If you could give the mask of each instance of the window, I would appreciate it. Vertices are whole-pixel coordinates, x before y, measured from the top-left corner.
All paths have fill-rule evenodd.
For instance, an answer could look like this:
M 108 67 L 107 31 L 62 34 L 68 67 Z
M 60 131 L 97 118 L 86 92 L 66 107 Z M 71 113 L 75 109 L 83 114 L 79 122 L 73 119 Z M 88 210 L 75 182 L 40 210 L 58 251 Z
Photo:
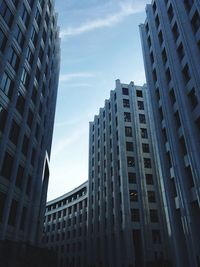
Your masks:
M 21 188 L 23 180 L 24 170 L 24 169 L 20 164 L 18 168 L 18 169 L 15 183 L 17 187 Z
M 22 84 L 25 86 L 27 86 L 29 82 L 29 76 L 28 72 L 24 69 L 23 68 L 21 79 Z
M 148 200 L 151 204 L 152 203 L 156 202 L 155 192 L 153 191 L 149 191 L 147 192 L 148 194 Z
M 129 91 L 128 88 L 122 88 L 122 94 L 125 95 L 129 95 Z
M 25 26 L 28 27 L 29 17 L 29 15 L 26 8 L 24 4 L 23 3 L 22 9 L 22 13 L 21 17 L 23 21 Z
M 139 222 L 140 220 L 140 216 L 139 209 L 131 209 L 131 220 L 135 222 Z
M 130 172 L 128 174 L 128 180 L 130 184 L 136 184 L 136 175 L 137 174 Z
M 132 137 L 132 128 L 130 127 L 125 127 L 125 136 L 128 137 Z
M 30 128 L 31 128 L 33 120 L 33 114 L 32 110 L 29 109 L 28 117 L 27 122 L 27 123 L 29 127 Z
M 139 121 L 140 123 L 144 123 L 145 124 L 146 123 L 146 119 L 144 114 L 139 114 Z
M 130 201 L 133 202 L 137 202 L 138 200 L 138 195 L 137 190 L 129 190 Z
M 168 17 L 170 21 L 171 22 L 173 18 L 174 14 L 172 4 L 170 4 L 170 5 L 167 12 L 168 13 Z
M 5 47 L 6 45 L 7 39 L 5 35 L 1 29 L 0 30 L 0 51 L 3 52 L 4 52 Z
M 3 105 L 2 107 L 0 103 L 0 123 L 1 121 L 0 126 L 0 131 L 1 133 L 4 129 L 7 117 L 7 112 L 3 107 Z
M 179 32 L 178 28 L 177 23 L 175 23 L 172 29 L 173 36 L 176 43 L 176 39 L 177 40 L 179 36 Z
M 186 64 L 182 71 L 183 77 L 185 84 L 187 84 L 191 78 L 191 77 L 188 65 Z
M 6 195 L 2 192 L 0 192 L 0 223 L 2 220 L 3 216 L 3 212 L 6 199 Z
M 200 26 L 200 17 L 198 11 L 196 11 L 193 16 L 191 22 L 194 33 L 196 33 L 198 30 Z
M 166 75 L 166 80 L 168 84 L 170 83 L 171 79 L 171 74 L 169 69 L 169 67 L 165 73 Z
M 131 122 L 131 114 L 128 112 L 124 112 L 124 121 L 127 122 Z
M 176 97 L 175 96 L 174 89 L 173 88 L 171 89 L 169 95 L 170 93 L 170 99 L 173 105 L 176 101 Z
M 189 92 L 188 97 L 189 98 L 192 110 L 198 105 L 198 100 L 195 89 L 193 87 L 192 90 Z
M 143 143 L 142 145 L 142 149 L 144 153 L 149 153 L 150 152 L 149 148 L 149 144 Z
M 16 108 L 17 110 L 22 116 L 23 114 L 25 104 L 25 100 L 21 93 L 19 91 L 17 95 L 17 99 Z
M 130 107 L 130 103 L 128 99 L 123 99 L 123 107 L 125 107 L 129 108 Z
M 141 90 L 136 90 L 136 96 L 139 97 L 143 97 L 143 94 Z
M 154 59 L 153 52 L 151 52 L 150 55 L 151 64 L 155 63 L 154 62 Z
M 22 148 L 22 151 L 25 156 L 27 156 L 29 143 L 29 139 L 25 134 L 24 136 Z
M 7 152 L 5 152 L 3 163 L 1 173 L 2 176 L 8 179 L 10 179 L 12 169 L 13 163 L 13 157 Z
M 161 46 L 163 42 L 163 38 L 162 31 L 160 31 L 158 35 L 160 46 Z
M 158 222 L 159 221 L 158 216 L 158 211 L 154 209 L 150 209 L 150 221 L 153 222 Z
M 151 168 L 151 162 L 150 158 L 144 158 L 144 167 L 147 168 Z
M 152 230 L 152 239 L 154 244 L 160 244 L 161 242 L 161 238 L 160 231 L 158 230 Z
M 159 27 L 160 23 L 158 15 L 156 15 L 155 21 L 157 29 Z
M 145 175 L 146 177 L 146 184 L 149 185 L 153 185 L 153 175 L 151 174 L 147 174 Z
M 164 48 L 162 52 L 162 59 L 164 64 L 166 64 L 167 60 L 167 56 L 165 48 Z
M 1 89 L 10 99 L 11 97 L 14 86 L 14 83 L 13 82 L 6 72 L 4 72 L 1 82 Z
M 18 203 L 16 200 L 12 200 L 12 202 L 9 215 L 8 224 L 14 226 L 15 224 L 16 217 L 17 213 Z
M 126 150 L 129 151 L 134 151 L 133 144 L 132 142 L 126 142 Z
M 11 26 L 13 19 L 13 15 L 5 2 L 4 0 L 0 5 L 0 13 L 4 20 L 8 26 Z
M 11 48 L 11 49 L 8 60 L 11 66 L 13 67 L 16 72 L 17 72 L 19 64 L 19 57 L 13 48 Z
M 12 125 L 9 136 L 10 139 L 13 144 L 17 145 L 19 134 L 20 128 L 18 124 L 13 120 Z
M 140 110 L 144 110 L 144 102 L 143 101 L 139 101 L 137 102 L 138 106 L 139 111 Z
M 20 47 L 22 48 L 24 44 L 25 38 L 20 28 L 19 27 L 18 25 L 16 31 L 15 36 L 17 41 Z
M 128 167 L 134 167 L 135 165 L 134 157 L 127 157 L 127 163 Z
M 152 73 L 154 85 L 157 81 L 157 76 L 156 69 L 154 69 Z
M 140 128 L 141 136 L 141 138 L 143 138 L 147 139 L 148 138 L 147 129 L 145 128 Z

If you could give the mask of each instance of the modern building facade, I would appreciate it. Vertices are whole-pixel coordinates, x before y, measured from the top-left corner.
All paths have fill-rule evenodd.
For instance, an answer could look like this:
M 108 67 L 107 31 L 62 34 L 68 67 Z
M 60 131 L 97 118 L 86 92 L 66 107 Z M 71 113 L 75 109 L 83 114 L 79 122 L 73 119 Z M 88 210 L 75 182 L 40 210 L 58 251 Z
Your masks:
M 60 48 L 57 24 L 57 17 L 54 10 L 54 4 L 52 0 L 23 0 L 6 0 L 1 0 L 0 3 L 0 238 L 2 245 L 4 240 L 13 241 L 13 244 L 23 243 L 35 246 L 39 242 L 38 238 L 41 234 L 45 209 L 49 172 L 48 164 L 50 155 L 56 100 L 58 83 Z M 1 252 L 1 257 L 5 256 Z
M 147 17 L 145 23 L 140 26 L 142 44 L 145 66 L 147 82 L 151 98 L 156 129 L 159 153 L 163 175 L 163 181 L 167 202 L 172 249 L 174 253 L 173 258 L 177 267 L 200 267 L 200 230 L 199 226 L 200 220 L 200 103 L 200 69 L 199 65 L 200 59 L 200 0 L 156 0 L 146 7 Z
M 88 198 L 88 182 L 86 182 L 81 185 L 68 193 L 51 201 L 47 202 L 44 225 L 43 244 L 46 248 L 47 247 L 53 251 L 57 252 L 58 258 L 58 262 L 56 266 L 61 267 L 87 267 L 86 260 L 87 252 L 87 216 L 88 208 L 87 204 Z
M 169 260 L 169 256 L 164 206 L 161 196 L 161 187 L 159 173 L 159 168 L 155 152 L 156 148 L 154 145 L 154 135 L 150 126 L 152 119 L 152 115 L 149 106 L 146 86 L 137 86 L 132 82 L 129 84 L 121 84 L 118 79 L 116 82 L 116 89 L 110 92 L 110 99 L 105 101 L 105 106 L 101 108 L 98 115 L 94 117 L 94 121 L 90 122 L 89 155 L 89 180 L 88 213 L 88 267 L 114 267 L 172 266 Z

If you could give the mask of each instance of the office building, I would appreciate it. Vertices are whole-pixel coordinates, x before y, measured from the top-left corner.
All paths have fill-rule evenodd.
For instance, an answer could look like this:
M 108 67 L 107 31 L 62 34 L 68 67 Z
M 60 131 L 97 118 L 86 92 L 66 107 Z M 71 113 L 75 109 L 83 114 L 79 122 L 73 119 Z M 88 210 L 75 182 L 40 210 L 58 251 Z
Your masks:
M 146 7 L 147 18 L 144 24 L 140 26 L 142 44 L 145 66 L 147 82 L 151 99 L 153 112 L 156 128 L 156 132 L 158 144 L 158 150 L 162 169 L 164 190 L 167 200 L 169 231 L 173 253 L 174 265 L 177 267 L 200 267 L 200 230 L 199 226 L 200 220 L 200 110 L 200 69 L 199 65 L 200 59 L 200 0 L 156 0 Z
M 148 91 L 146 86 L 137 86 L 132 82 L 129 84 L 123 84 L 117 79 L 115 90 L 111 91 L 109 99 L 105 101 L 105 106 L 99 110 L 99 114 L 94 117 L 94 121 L 90 122 L 89 155 L 89 185 L 88 208 L 88 267 L 95 267 L 99 266 L 108 267 L 118 267 L 168 266 L 172 266 L 169 260 L 168 241 L 165 217 L 164 204 L 161 194 L 161 188 L 158 163 L 155 151 L 154 134 L 151 126 L 152 116 L 148 101 Z
M 14 259 L 20 254 L 26 255 L 25 246 L 37 246 L 42 232 L 49 175 L 49 163 L 57 92 L 59 68 L 59 53 L 60 48 L 57 24 L 57 17 L 54 10 L 54 2 L 45 0 L 36 1 L 32 0 L 2 0 L 0 3 L 0 241 L 2 248 L 4 243 L 9 242 L 9 261 L 10 263 L 12 253 L 19 244 L 19 250 L 12 259 L 14 261 L 5 266 L 17 266 L 18 259 Z M 1 264 L 4 264 L 5 258 L 1 248 L 0 256 Z M 19 262 L 19 267 L 24 264 Z
M 68 193 L 55 199 L 51 201 L 47 202 L 45 217 L 44 227 L 43 242 L 44 247 L 47 247 L 53 251 L 57 252 L 58 257 L 58 261 L 56 266 L 63 267 L 67 266 L 80 267 L 87 267 L 86 261 L 87 252 L 86 254 L 87 244 L 87 214 L 88 206 L 87 208 L 88 192 L 88 182 L 86 182 L 81 185 Z

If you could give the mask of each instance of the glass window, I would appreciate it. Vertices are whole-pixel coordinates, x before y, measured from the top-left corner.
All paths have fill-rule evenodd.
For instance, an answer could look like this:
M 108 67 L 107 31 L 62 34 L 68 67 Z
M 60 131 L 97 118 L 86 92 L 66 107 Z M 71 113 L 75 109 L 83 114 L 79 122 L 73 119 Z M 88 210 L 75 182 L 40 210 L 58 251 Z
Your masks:
M 135 222 L 139 222 L 140 220 L 140 216 L 139 209 L 131 209 L 131 220 Z
M 6 199 L 6 195 L 2 192 L 0 192 L 0 223 L 2 221 L 4 208 Z
M 141 133 L 141 138 L 146 138 L 144 139 L 148 138 L 147 129 L 146 128 L 142 128 L 140 129 Z
M 140 110 L 144 110 L 144 102 L 143 101 L 139 101 L 137 102 L 138 106 L 139 111 Z
M 7 39 L 5 35 L 1 29 L 0 30 L 0 51 L 3 52 L 4 52 L 5 47 L 6 45 Z
M 17 213 L 18 203 L 16 200 L 12 200 L 12 202 L 9 215 L 8 224 L 14 226 L 15 226 L 16 217 Z
M 4 129 L 7 117 L 7 112 L 1 104 L 0 105 L 0 131 L 1 133 Z
M 13 158 L 7 151 L 4 156 L 3 164 L 2 166 L 1 175 L 6 178 L 9 179 L 10 179 L 11 172 L 12 170 L 13 162 Z
M 19 165 L 18 169 L 15 183 L 17 187 L 21 188 L 22 186 L 24 172 L 24 168 L 20 165 Z
M 17 99 L 16 108 L 18 112 L 22 115 L 23 115 L 24 108 L 25 104 L 25 100 L 21 93 L 19 92 L 18 91 Z
M 129 172 L 128 175 L 128 180 L 130 184 L 136 184 L 136 174 L 134 173 Z
M 133 142 L 126 142 L 126 150 L 129 151 L 134 151 Z
M 10 99 L 11 97 L 14 86 L 14 83 L 13 82 L 6 72 L 4 72 L 1 82 L 1 89 Z
M 149 191 L 147 192 L 148 194 L 148 201 L 151 203 L 157 202 L 156 201 L 155 191 Z
M 128 88 L 122 88 L 122 94 L 125 95 L 129 95 L 129 91 Z
M 125 127 L 125 136 L 128 137 L 132 137 L 132 128 L 130 127 Z
M 196 33 L 198 30 L 200 26 L 200 18 L 199 13 L 200 12 L 196 11 L 193 16 L 191 22 L 194 33 Z
M 129 99 L 123 99 L 123 107 L 125 107 L 129 108 L 130 106 L 130 104 Z
M 25 156 L 27 156 L 29 143 L 29 139 L 25 134 L 24 136 L 22 148 L 22 151 Z
M 12 125 L 9 136 L 10 139 L 13 144 L 17 145 L 19 134 L 20 128 L 18 124 L 13 120 Z
M 153 222 L 158 222 L 159 221 L 158 216 L 158 211 L 154 209 L 150 209 L 150 221 Z
M 130 201 L 133 202 L 137 202 L 138 200 L 138 195 L 137 190 L 129 190 Z
M 135 166 L 135 162 L 134 157 L 127 157 L 127 163 L 128 167 L 134 167 Z
M 145 153 L 149 153 L 150 152 L 149 148 L 149 144 L 147 144 L 143 143 L 142 146 L 143 152 Z
M 144 114 L 139 114 L 139 122 L 145 124 L 146 122 L 146 118 Z
M 144 158 L 144 167 L 147 168 L 151 168 L 151 159 L 149 158 Z
M 128 112 L 124 112 L 124 121 L 127 122 L 131 122 L 131 114 Z
M 145 175 L 146 177 L 146 183 L 149 185 L 153 185 L 153 175 L 151 174 L 147 174 Z
M 160 230 L 152 230 L 152 239 L 154 244 L 160 244 L 161 243 L 161 239 Z

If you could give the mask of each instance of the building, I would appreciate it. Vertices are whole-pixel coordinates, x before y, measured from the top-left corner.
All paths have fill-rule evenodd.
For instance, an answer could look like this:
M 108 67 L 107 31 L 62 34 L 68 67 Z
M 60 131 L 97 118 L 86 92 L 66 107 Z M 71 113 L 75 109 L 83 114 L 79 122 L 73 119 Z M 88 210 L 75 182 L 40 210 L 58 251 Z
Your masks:
M 44 228 L 43 242 L 44 246 L 52 250 L 57 252 L 58 256 L 58 265 L 56 266 L 63 267 L 83 267 L 83 266 L 87 267 L 86 263 L 86 259 L 87 253 L 86 254 L 87 244 L 87 215 L 88 209 L 87 205 L 88 195 L 88 182 L 86 182 L 81 185 L 68 193 L 55 199 L 51 201 L 47 202 L 45 217 Z
M 49 175 L 49 171 L 48 164 L 50 155 L 57 91 L 58 83 L 60 48 L 57 24 L 57 16 L 54 10 L 54 2 L 51 0 L 42 0 L 38 1 L 32 0 L 11 0 L 2 0 L 0 3 L 0 238 L 1 246 L 8 241 L 11 247 L 16 247 L 21 244 L 28 244 L 28 246 L 37 246 L 43 225 L 43 218 L 45 210 L 46 198 Z M 17 266 L 17 260 L 13 258 L 13 262 L 5 266 Z M 0 253 L 1 263 L 5 254 Z M 25 255 L 25 247 L 23 246 L 21 253 Z
M 200 0 L 186 0 L 182 1 L 178 0 L 154 0 L 151 5 L 147 5 L 146 11 L 147 17 L 145 23 L 140 26 L 142 44 L 145 66 L 147 82 L 151 99 L 158 143 L 158 148 L 163 176 L 163 181 L 167 202 L 172 249 L 175 266 L 188 267 L 200 267 L 200 230 L 199 226 L 200 220 L 200 116 L 200 69 L 199 65 L 200 59 Z
M 110 92 L 110 99 L 105 101 L 105 106 L 101 108 L 98 115 L 94 117 L 94 121 L 90 122 L 89 155 L 89 180 L 88 213 L 88 267 L 95 267 L 99 266 L 112 267 L 118 267 L 168 266 L 172 266 L 169 261 L 169 257 L 167 233 L 163 200 L 161 197 L 161 189 L 157 157 L 155 153 L 154 133 L 151 128 L 152 114 L 149 106 L 146 86 L 137 86 L 132 82 L 129 84 L 121 84 L 119 80 L 116 81 L 116 89 Z

